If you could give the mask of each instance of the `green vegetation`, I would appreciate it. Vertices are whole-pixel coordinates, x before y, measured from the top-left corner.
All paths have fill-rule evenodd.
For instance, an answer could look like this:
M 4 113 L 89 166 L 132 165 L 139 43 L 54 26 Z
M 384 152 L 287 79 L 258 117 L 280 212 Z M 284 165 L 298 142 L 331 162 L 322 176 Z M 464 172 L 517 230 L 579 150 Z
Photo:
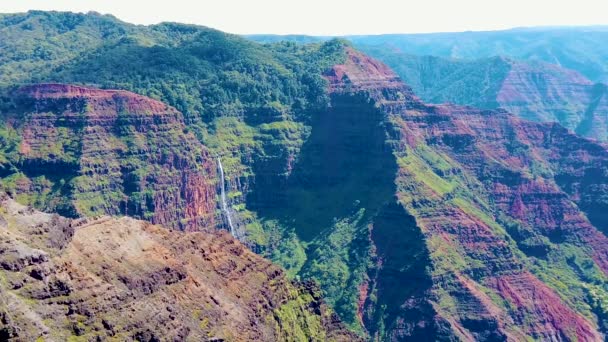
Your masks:
M 0 15 L 0 32 L 9 39 L 0 43 L 0 184 L 21 202 L 69 216 L 93 216 L 103 214 L 126 214 L 152 220 L 166 202 L 172 202 L 163 215 L 175 215 L 182 227 L 189 222 L 181 212 L 187 203 L 172 203 L 181 194 L 184 165 L 197 172 L 215 165 L 220 157 L 225 172 L 227 201 L 249 247 L 284 267 L 290 278 L 316 279 L 326 300 L 352 331 L 387 338 L 397 327 L 423 339 L 435 336 L 436 315 L 477 325 L 495 322 L 469 308 L 481 297 L 495 311 L 530 323 L 534 315 L 517 309 L 492 286 L 496 276 L 528 270 L 554 290 L 568 306 L 608 330 L 608 282 L 585 247 L 574 241 L 554 241 L 531 223 L 514 220 L 506 209 L 509 199 L 490 195 L 502 176 L 524 182 L 540 177 L 552 181 L 554 169 L 538 157 L 519 169 L 485 150 L 475 150 L 475 140 L 463 160 L 482 163 L 480 172 L 462 162 L 447 143 L 425 141 L 423 132 L 414 132 L 404 117 L 385 113 L 364 94 L 328 96 L 323 71 L 344 60 L 344 41 L 336 40 L 306 45 L 285 42 L 263 45 L 203 27 L 167 23 L 145 27 L 125 24 L 109 16 L 35 12 L 25 15 Z M 100 154 L 86 139 L 84 128 L 60 117 L 67 109 L 56 102 L 42 109 L 14 100 L 12 87 L 31 82 L 61 82 L 130 90 L 168 103 L 183 113 L 185 121 L 165 126 L 155 120 L 153 129 L 129 121 L 129 113 L 119 110 L 117 124 L 101 133 L 98 143 L 108 148 Z M 383 57 L 424 97 L 434 102 L 452 101 L 494 107 L 498 86 L 511 67 L 511 60 L 495 57 L 476 62 L 410 57 L 398 54 Z M 297 340 L 325 340 L 319 317 L 302 315 L 314 301 L 311 295 L 294 296 L 268 316 L 282 333 Z M 50 124 L 43 143 L 33 147 L 23 143 L 25 126 L 42 117 Z M 507 154 L 522 161 L 534 151 L 524 143 L 508 137 Z M 78 112 L 85 118 L 92 113 L 92 105 L 86 102 Z M 201 328 L 207 329 L 207 318 L 196 315 Z M 222 211 L 209 209 L 218 219 Z M 208 179 L 211 190 L 217 180 Z
M 608 56 L 608 48 L 602 43 L 608 39 L 608 34 L 603 27 L 548 27 L 544 28 L 520 29 L 489 32 L 473 32 L 361 36 L 350 38 L 356 47 L 376 57 L 382 57 L 374 54 L 377 49 L 379 53 L 389 53 L 394 52 L 407 55 L 430 56 L 458 59 L 479 59 L 490 58 L 494 56 L 506 56 L 522 60 L 533 61 L 543 61 L 560 65 L 566 68 L 577 71 L 594 81 L 605 80 L 608 73 L 608 67 L 606 63 Z
M 363 50 L 391 67 L 426 103 L 453 103 L 485 108 L 498 108 L 497 96 L 503 82 L 511 68 L 510 60 L 500 57 L 493 57 L 476 60 L 467 60 L 443 58 L 434 56 L 421 56 L 406 54 L 400 51 L 379 46 L 364 46 Z
M 292 43 L 263 45 L 205 27 L 167 23 L 147 27 L 127 24 L 112 17 L 93 14 L 31 12 L 27 14 L 3 15 L 0 21 L 0 29 L 5 40 L 0 45 L 0 67 L 9 71 L 0 76 L 0 92 L 5 95 L 1 103 L 3 122 L 15 114 L 27 112 L 20 103 L 15 103 L 9 95 L 14 86 L 25 83 L 58 82 L 124 89 L 164 101 L 183 112 L 188 127 L 183 131 L 143 132 L 128 123 L 128 114 L 118 120 L 122 123 L 115 133 L 107 136 L 106 146 L 115 149 L 116 155 L 82 159 L 83 149 L 79 128 L 63 122 L 61 104 L 45 113 L 51 120 L 56 119 L 54 131 L 49 132 L 49 142 L 39 146 L 26 159 L 18 152 L 21 126 L 29 117 L 16 121 L 19 126 L 2 125 L 0 132 L 0 178 L 14 174 L 27 163 L 39 163 L 39 169 L 49 181 L 47 193 L 53 198 L 64 197 L 63 212 L 67 216 L 125 212 L 120 203 L 129 195 L 132 205 L 125 210 L 149 219 L 154 209 L 150 204 L 155 194 L 137 190 L 137 185 L 168 171 L 149 165 L 147 158 L 152 155 L 161 160 L 184 152 L 175 143 L 185 143 L 192 132 L 210 151 L 212 157 L 221 156 L 227 180 L 233 184 L 238 179 L 252 179 L 255 175 L 251 159 L 270 160 L 296 154 L 310 131 L 311 113 L 327 105 L 326 83 L 320 73 L 342 60 L 344 42 L 338 40 L 303 47 Z M 56 210 L 56 200 L 48 200 L 32 190 L 31 195 L 22 195 L 26 202 L 44 210 Z M 243 192 L 234 188 L 228 195 L 232 206 L 247 216 Z M 59 161 L 70 166 L 56 176 L 50 174 L 49 164 Z M 121 172 L 97 176 L 100 164 Z M 248 231 L 264 240 L 252 217 Z M 91 109 L 86 103 L 80 114 L 87 116 Z M 24 183 L 38 175 L 26 173 Z M 191 152 L 189 158 L 196 159 L 197 150 Z M 9 177 L 6 184 L 17 190 Z M 180 190 L 167 188 L 168 193 Z M 137 151 L 148 151 L 143 156 Z
M 330 306 L 340 313 L 345 322 L 354 330 L 363 334 L 362 328 L 357 321 L 356 313 L 358 309 L 357 305 L 359 297 L 359 285 L 365 280 L 366 272 L 370 268 L 371 248 L 368 238 L 369 230 L 364 208 L 359 210 L 351 217 L 338 221 L 324 234 L 313 241 L 309 249 L 309 261 L 306 265 L 301 275 L 317 280 L 319 284 L 323 284 L 324 293 Z
M 323 44 L 304 46 L 288 43 L 263 46 L 234 35 L 199 26 L 166 23 L 150 26 L 137 26 L 124 23 L 113 17 L 94 14 L 31 12 L 27 14 L 3 15 L 0 20 L 0 29 L 5 39 L 0 47 L 0 70 L 8 70 L 1 73 L 0 86 L 32 82 L 58 82 L 77 83 L 129 90 L 164 101 L 182 112 L 192 121 L 203 119 L 207 122 L 220 116 L 255 117 L 264 121 L 278 112 L 303 114 L 307 110 L 323 104 L 326 99 L 321 72 L 340 60 L 343 42 L 334 40 Z
M 326 341 L 325 332 L 321 324 L 320 317 L 310 314 L 304 310 L 314 299 L 310 294 L 302 294 L 282 305 L 277 309 L 274 310 L 274 318 L 278 325 L 278 331 L 281 339 L 289 338 L 294 341 Z

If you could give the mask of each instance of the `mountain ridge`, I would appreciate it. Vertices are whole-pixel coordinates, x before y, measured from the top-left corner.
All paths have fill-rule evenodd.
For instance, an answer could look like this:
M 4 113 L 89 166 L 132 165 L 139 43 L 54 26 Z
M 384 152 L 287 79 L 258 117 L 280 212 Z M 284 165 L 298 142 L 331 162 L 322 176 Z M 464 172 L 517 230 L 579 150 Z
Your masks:
M 5 305 L 1 310 L 0 336 L 5 339 L 32 340 L 39 338 L 50 341 L 74 338 L 87 339 L 161 340 L 212 339 L 243 341 L 255 339 L 270 340 L 285 340 L 350 341 L 358 338 L 347 332 L 321 300 L 314 284 L 295 283 L 288 280 L 280 269 L 249 251 L 226 233 L 180 233 L 129 218 L 100 217 L 93 219 L 70 220 L 56 215 L 44 214 L 18 204 L 4 194 L 0 194 L 1 253 L 0 260 L 2 280 L 0 297 Z
M 535 161 L 551 143 L 534 132 L 554 132 L 564 136 L 564 147 L 548 147 L 565 150 L 573 148 L 566 136 L 581 140 L 578 146 L 604 161 L 607 155 L 605 148 L 590 141 L 578 138 L 557 125 L 522 122 L 505 112 L 482 111 L 469 107 L 424 105 L 414 96 L 403 95 L 411 91 L 407 86 L 396 88 L 390 80 L 386 86 L 370 90 L 368 96 L 400 131 L 400 147 L 393 152 L 399 166 L 396 181 L 398 202 L 426 237 L 429 257 L 432 262 L 430 291 L 440 298 L 431 307 L 452 326 L 452 333 L 464 339 L 521 339 L 522 333 L 536 338 L 597 339 L 601 336 L 594 324 L 576 312 L 557 288 L 542 283 L 534 266 L 527 263 L 544 257 L 533 252 L 538 242 L 524 242 L 510 225 L 521 225 L 521 229 L 531 229 L 549 237 L 556 257 L 562 248 L 598 248 L 589 256 L 600 267 L 599 278 L 605 277 L 607 252 L 600 242 L 607 238 L 588 222 L 577 217 L 575 205 L 565 199 L 560 186 L 544 184 L 542 172 L 532 171 L 539 180 L 510 169 L 521 163 L 531 165 L 512 145 L 539 146 L 531 153 Z M 520 213 L 522 200 L 517 193 L 530 190 L 532 195 L 522 202 L 537 208 L 549 205 L 547 216 L 534 215 L 537 221 L 530 227 L 526 221 L 531 215 Z M 390 340 L 405 338 L 399 331 L 409 331 L 408 326 L 401 326 L 389 316 L 385 326 L 397 325 L 379 335 Z M 519 307 L 519 314 L 513 316 L 510 309 L 501 309 L 501 302 L 484 296 L 489 290 Z M 374 64 L 361 65 L 356 63 L 351 87 L 353 95 L 358 92 L 357 79 L 364 69 L 377 70 Z M 515 186 L 516 182 L 530 183 L 531 188 L 516 189 L 514 199 L 502 199 L 505 190 Z M 572 241 L 552 238 L 554 228 L 566 235 L 573 234 Z M 478 312 L 468 309 L 467 300 L 479 301 L 484 309 Z M 465 268 L 458 272 L 457 254 L 463 255 Z M 441 323 L 435 322 L 435 332 L 428 331 L 424 334 L 441 334 Z M 551 210 L 565 213 L 560 219 L 551 218 Z M 521 318 L 520 314 L 538 323 L 517 323 Z M 533 294 L 545 300 L 525 302 Z M 457 310 L 445 306 L 444 302 L 455 302 Z M 547 231 L 538 231 L 540 222 L 544 222 Z M 479 269 L 466 269 L 477 263 L 472 260 L 479 260 Z M 473 324 L 471 319 L 496 323 Z M 514 165 L 502 164 L 498 160 L 508 160 Z M 559 169 L 564 172 L 570 168 L 560 164 Z M 587 242 L 574 242 L 584 235 Z M 390 72 L 385 79 L 394 79 L 395 74 Z M 467 318 L 455 319 L 461 311 Z M 552 327 L 543 327 L 545 321 L 552 322 Z M 449 274 L 439 277 L 441 268 Z M 591 220 L 602 227 L 604 221 Z M 556 267 L 549 263 L 543 271 Z M 581 161 L 576 158 L 570 162 L 576 165 Z M 590 162 L 587 167 L 593 170 L 595 164 Z M 568 177 L 556 174 L 557 180 Z M 571 192 L 577 186 L 567 185 Z M 591 182 L 601 184 L 603 178 Z M 401 307 L 403 316 L 409 311 Z M 530 213 L 539 209 L 525 209 Z M 548 152 L 549 156 L 561 152 Z M 571 194 L 577 199 L 581 194 Z M 508 134 L 516 134 L 507 140 Z M 532 283 L 536 290 L 527 286 Z M 374 281 L 382 284 L 381 278 Z M 368 310 L 375 312 L 372 305 Z
M 184 205 L 176 202 L 184 186 L 170 181 L 170 190 L 150 176 L 162 177 L 177 155 L 185 159 L 206 189 L 206 222 L 200 227 L 225 229 L 218 200 L 222 190 L 244 244 L 286 269 L 288 277 L 317 280 L 327 304 L 353 332 L 372 340 L 601 340 L 608 328 L 606 226 L 608 153 L 604 144 L 577 136 L 555 123 L 526 122 L 503 110 L 479 109 L 467 106 L 426 104 L 389 67 L 340 40 L 302 46 L 287 42 L 262 46 L 219 33 L 200 32 L 178 26 L 166 28 L 165 34 L 186 37 L 176 46 L 148 45 L 143 38 L 116 41 L 57 70 L 51 62 L 49 75 L 29 75 L 23 79 L 50 78 L 69 83 L 97 83 L 107 87 L 123 87 L 166 102 L 185 118 L 172 123 L 174 135 L 158 135 L 158 122 L 148 120 L 148 113 L 132 114 L 113 103 L 111 114 L 128 117 L 105 130 L 121 139 L 148 130 L 154 139 L 146 149 L 128 148 L 115 161 L 136 167 L 117 172 L 117 179 L 134 180 L 143 197 L 134 197 L 148 211 L 128 213 L 152 221 L 158 212 L 145 199 L 160 191 L 159 200 L 175 218 Z M 73 114 L 94 116 L 99 108 L 69 98 L 56 110 L 47 110 L 52 101 L 32 99 L 34 111 L 16 103 L 9 93 L 2 101 L 1 157 L 3 187 L 22 184 L 7 181 L 6 176 L 21 173 L 23 154 L 18 148 L 30 117 L 44 116 L 36 126 L 44 133 L 38 146 L 53 146 L 56 128 L 67 128 L 65 119 Z M 20 200 L 40 206 L 49 198 L 40 196 L 40 187 L 56 191 L 71 182 L 31 173 L 36 182 Z M 64 154 L 47 151 L 73 165 L 82 159 L 66 140 Z M 204 156 L 221 157 L 226 182 L 219 187 L 215 161 Z M 112 198 L 100 200 L 100 214 L 111 208 Z M 165 143 L 173 148 L 172 153 L 152 153 Z M 154 72 L 162 62 L 168 63 L 162 74 Z M 98 179 L 109 179 L 100 166 Z M 603 88 L 598 87 L 596 99 L 601 102 Z M 91 183 L 104 186 L 109 182 L 92 179 Z M 89 177 L 89 170 L 78 166 L 78 171 Z M 144 167 L 150 163 L 157 165 L 151 171 Z M 77 142 L 84 132 L 73 134 Z
M 461 105 L 469 105 L 487 109 L 503 108 L 525 119 L 541 122 L 558 122 L 564 126 L 582 135 L 604 141 L 608 138 L 604 133 L 606 112 L 602 100 L 602 83 L 594 83 L 575 71 L 562 68 L 553 64 L 536 61 L 520 61 L 500 56 L 470 61 L 457 60 L 431 56 L 416 56 L 386 51 L 383 47 L 367 51 L 382 59 L 394 68 L 402 78 L 408 81 L 425 101 L 431 103 L 453 103 Z

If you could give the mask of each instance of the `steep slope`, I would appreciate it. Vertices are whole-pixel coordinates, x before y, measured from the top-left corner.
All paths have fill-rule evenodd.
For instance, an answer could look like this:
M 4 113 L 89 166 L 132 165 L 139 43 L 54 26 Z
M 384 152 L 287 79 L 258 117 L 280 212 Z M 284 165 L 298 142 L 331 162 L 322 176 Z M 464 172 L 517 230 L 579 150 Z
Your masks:
M 576 133 L 584 136 L 597 138 L 601 140 L 608 140 L 608 130 L 606 122 L 608 121 L 608 85 L 601 83 L 597 83 L 589 90 L 590 97 L 590 101 L 584 113 L 583 119 L 576 128 Z
M 602 92 L 605 85 L 593 83 L 578 73 L 552 64 L 527 61 L 518 61 L 502 57 L 497 57 L 475 60 L 466 60 L 446 59 L 438 57 L 409 55 L 382 47 L 376 47 L 365 50 L 386 63 L 404 79 L 424 101 L 432 103 L 452 103 L 490 109 L 502 108 L 525 119 L 542 122 L 556 122 L 582 135 L 604 141 L 608 139 L 606 132 L 608 112 L 602 102 Z
M 336 41 L 305 46 L 288 43 L 263 46 L 212 30 L 176 24 L 153 26 L 177 37 L 187 37 L 175 45 L 135 38 L 112 41 L 59 67 L 48 65 L 49 71 L 27 79 L 57 80 L 129 89 L 163 100 L 183 112 L 183 121 L 174 109 L 123 91 L 111 92 L 59 85 L 59 103 L 68 103 L 49 120 L 48 105 L 57 105 L 52 90 L 16 92 L 34 100 L 22 102 L 10 95 L 2 104 L 2 182 L 24 201 L 61 211 L 80 199 L 63 196 L 87 187 L 74 188 L 68 170 L 86 170 L 92 185 L 112 186 L 123 192 L 124 181 L 112 183 L 104 164 L 89 173 L 71 151 L 80 151 L 89 137 L 101 142 L 127 136 L 126 149 L 115 158 L 110 151 L 102 157 L 111 162 L 155 166 L 153 176 L 161 177 L 167 172 L 199 172 L 207 191 L 218 193 L 223 188 L 234 220 L 248 246 L 285 267 L 289 277 L 316 278 L 332 309 L 354 330 L 377 340 L 601 340 L 608 330 L 606 264 L 606 146 L 575 136 L 556 124 L 527 123 L 507 113 L 448 105 L 426 105 L 385 65 Z M 123 107 L 113 104 L 111 113 L 135 118 L 152 139 L 142 150 L 130 141 L 139 142 L 137 124 L 121 121 L 109 134 L 105 126 L 93 128 L 104 138 L 81 129 L 63 130 L 75 111 L 92 118 L 99 101 L 87 96 L 77 101 L 64 93 L 106 93 L 102 98 L 136 98 L 154 108 L 152 124 L 143 113 L 118 110 Z M 215 193 L 211 205 L 204 199 L 203 215 L 191 217 L 204 229 L 221 215 Z M 114 198 L 102 198 L 93 213 L 75 207 L 66 213 L 92 215 L 115 210 Z M 134 175 L 142 197 L 125 195 L 137 203 L 160 190 L 138 177 L 141 171 Z M 506 59 L 495 58 L 476 81 L 498 70 L 507 75 L 512 70 Z M 42 177 L 24 172 L 30 154 L 46 166 L 32 170 L 62 170 Z M 167 199 L 180 218 L 187 199 L 171 189 Z M 605 102 L 605 87 L 593 88 L 593 101 L 599 109 Z M 174 153 L 149 153 L 166 144 L 176 149 Z M 144 218 L 153 219 L 158 212 L 146 207 Z M 220 157 L 226 182 L 218 182 Z M 23 130 L 29 125 L 44 134 L 32 135 Z M 171 161 L 179 156 L 186 163 L 177 168 Z M 45 158 L 62 162 L 54 169 Z M 602 112 L 591 112 L 586 116 L 592 121 Z M 36 142 L 21 150 L 23 140 Z M 155 131 L 174 130 L 170 137 Z M 170 128 L 156 129 L 167 121 Z M 500 91 L 488 88 L 487 95 Z
M 330 303 L 354 329 L 360 328 L 379 340 L 434 340 L 441 339 L 488 340 L 521 339 L 598 340 L 605 329 L 606 255 L 605 218 L 601 214 L 605 205 L 605 164 L 608 157 L 605 147 L 580 138 L 555 125 L 527 123 L 504 112 L 483 111 L 465 107 L 424 105 L 386 66 L 350 49 L 345 63 L 334 67 L 326 76 L 330 82 L 331 107 L 313 118 L 310 138 L 305 142 L 286 181 L 279 175 L 269 178 L 264 187 L 256 188 L 248 205 L 259 214 L 265 232 L 283 231 L 282 241 L 263 246 L 272 258 L 293 273 L 318 279 Z
M 591 90 L 594 84 L 576 72 L 558 67 L 551 64 L 512 62 L 509 72 L 501 83 L 500 90 L 497 95 L 496 99 L 499 106 L 525 119 L 543 122 L 558 122 L 563 126 L 575 131 L 583 118 L 583 114 L 591 104 Z M 599 126 L 606 126 L 606 121 L 593 123 Z M 594 138 L 606 140 L 607 136 L 598 136 Z
M 464 60 L 450 59 L 433 56 L 422 56 L 410 55 L 382 48 L 372 48 L 364 51 L 389 66 L 425 101 L 431 103 L 450 103 L 463 104 L 485 108 L 498 108 L 497 96 L 501 89 L 501 85 L 512 69 L 512 61 L 506 58 L 497 57 L 475 60 Z
M 297 341 L 356 341 L 328 311 L 314 285 L 291 283 L 280 269 L 256 255 L 225 233 L 185 233 L 175 232 L 134 219 L 101 217 L 97 219 L 71 220 L 56 215 L 44 214 L 18 204 L 2 194 L 0 204 L 0 318 L 0 335 L 1 339 L 61 341 L 76 338 L 85 340 L 106 339 L 149 341 L 170 340 Z
M 11 96 L 2 113 L 3 133 L 1 172 L 3 186 L 21 201 L 45 210 L 59 212 L 67 216 L 128 215 L 171 227 L 189 230 L 198 230 L 213 226 L 216 204 L 215 162 L 208 152 L 186 128 L 183 116 L 176 110 L 158 101 L 124 91 L 105 90 L 58 84 L 42 84 L 20 88 Z
M 310 137 L 304 142 L 286 179 L 260 164 L 256 166 L 266 171 L 263 186 L 257 183 L 246 203 L 257 214 L 265 238 L 257 240 L 258 248 L 293 274 L 318 280 L 330 304 L 352 328 L 380 340 L 426 340 L 459 339 L 469 340 L 574 339 L 601 339 L 606 312 L 601 302 L 606 295 L 606 261 L 604 205 L 604 178 L 582 181 L 574 175 L 589 174 L 605 177 L 602 165 L 608 157 L 605 147 L 577 137 L 558 126 L 523 122 L 508 114 L 453 106 L 431 106 L 421 103 L 388 67 L 347 47 L 347 60 L 324 74 L 330 83 L 330 107 L 313 115 Z M 552 144 L 552 133 L 561 144 Z M 516 210 L 504 205 L 514 203 Z
M 362 287 L 368 295 L 364 303 L 364 322 L 371 335 L 390 340 L 415 338 L 440 339 L 454 337 L 467 340 L 521 340 L 526 338 L 568 340 L 599 340 L 607 317 L 600 298 L 606 298 L 608 249 L 605 229 L 607 222 L 604 214 L 607 152 L 606 147 L 578 137 L 555 124 L 541 124 L 522 121 L 505 112 L 480 110 L 467 107 L 424 105 L 385 67 L 351 50 L 347 64 L 335 67 L 329 77 L 334 95 L 363 94 L 383 115 L 387 129 L 387 140 L 398 168 L 395 176 L 397 202 L 388 202 L 372 221 L 370 242 L 376 255 L 376 266 L 369 269 L 369 281 Z M 426 243 L 419 246 L 412 245 L 411 237 L 421 235 Z M 410 258 L 398 257 L 406 251 L 410 252 Z
M 310 131 L 311 113 L 327 106 L 326 82 L 321 75 L 322 71 L 343 59 L 342 42 L 335 40 L 320 44 L 301 46 L 289 43 L 266 46 L 232 35 L 204 27 L 172 23 L 147 26 L 134 26 L 106 16 L 55 12 L 30 12 L 26 14 L 3 15 L 4 31 L 11 42 L 0 48 L 0 55 L 6 56 L 12 69 L 24 71 L 18 77 L 0 88 L 10 108 L 13 85 L 49 83 L 78 84 L 107 89 L 124 89 L 164 102 L 181 112 L 188 131 L 208 149 L 214 160 L 206 165 L 216 167 L 218 157 L 223 162 L 226 200 L 239 236 L 247 236 L 251 241 L 264 240 L 255 213 L 247 209 L 246 198 L 256 186 L 262 187 L 268 174 L 288 174 L 296 155 Z M 44 46 L 45 41 L 58 42 L 53 48 L 63 52 L 67 59 L 35 59 L 15 57 L 11 49 L 26 53 L 32 45 Z M 99 41 L 100 20 L 122 32 L 118 35 L 107 34 Z M 31 23 L 35 30 L 30 30 L 23 23 Z M 219 186 L 218 177 L 211 180 Z M 24 41 L 25 47 L 13 40 Z M 137 217 L 149 218 L 138 212 Z M 72 48 L 62 50 L 63 45 Z

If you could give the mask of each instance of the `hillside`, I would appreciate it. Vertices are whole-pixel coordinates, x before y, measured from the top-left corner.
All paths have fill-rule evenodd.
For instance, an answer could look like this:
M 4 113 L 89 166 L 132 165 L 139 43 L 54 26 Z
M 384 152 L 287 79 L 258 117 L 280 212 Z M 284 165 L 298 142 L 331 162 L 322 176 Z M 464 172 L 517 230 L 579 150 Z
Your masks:
M 101 218 L 73 220 L 36 211 L 18 204 L 4 194 L 0 198 L 0 274 L 1 280 L 0 335 L 2 339 L 59 341 L 73 339 L 91 340 L 107 338 L 121 340 L 231 340 L 235 341 L 272 340 L 356 341 L 331 314 L 319 297 L 319 291 L 314 285 L 294 283 L 288 280 L 280 269 L 250 251 L 225 233 L 180 233 L 129 218 Z
M 368 48 L 366 52 L 388 64 L 425 101 L 431 103 L 450 103 L 473 106 L 486 109 L 502 108 L 525 119 L 541 122 L 557 122 L 581 135 L 604 141 L 608 140 L 607 129 L 608 110 L 603 103 L 603 83 L 594 84 L 579 73 L 549 63 L 515 60 L 503 57 L 494 57 L 475 60 L 466 60 L 450 59 L 432 56 L 414 56 L 391 50 L 384 47 Z
M 2 114 L 4 124 L 1 129 L 3 158 L 0 162 L 0 174 L 4 188 L 14 194 L 19 201 L 33 205 L 41 209 L 60 213 L 67 216 L 128 215 L 183 230 L 200 230 L 213 227 L 215 214 L 216 164 L 209 152 L 187 129 L 182 113 L 160 102 L 127 91 L 105 90 L 57 84 L 43 84 L 23 87 L 13 93 L 10 104 L 6 105 Z
M 103 44 L 61 63 L 41 62 L 39 68 L 2 88 L 0 151 L 2 186 L 20 202 L 81 218 L 102 215 L 127 215 L 184 230 L 235 229 L 235 235 L 246 246 L 284 268 L 287 278 L 316 279 L 329 308 L 354 332 L 370 340 L 392 341 L 409 340 L 602 340 L 608 332 L 608 219 L 605 214 L 608 204 L 608 151 L 605 145 L 578 136 L 558 124 L 527 121 L 508 112 L 447 104 L 427 105 L 390 67 L 339 40 L 303 45 L 287 42 L 263 45 L 206 28 L 174 24 L 138 27 L 117 23 L 138 32 L 136 36 L 104 40 Z M 403 69 L 413 71 L 414 86 L 435 91 L 433 79 L 447 81 L 440 94 L 458 94 L 480 106 L 496 106 L 501 98 L 521 113 L 544 121 L 566 95 L 577 98 L 589 87 L 591 100 L 578 124 L 601 135 L 602 110 L 586 110 L 604 106 L 606 88 L 589 82 L 576 73 L 540 62 L 522 63 L 506 58 L 490 58 L 478 63 L 414 57 Z M 158 243 L 172 252 L 189 236 L 208 237 L 202 233 L 164 232 L 140 222 L 141 227 L 165 235 Z M 553 95 L 537 111 L 514 95 Z M 29 13 L 24 18 L 68 16 L 72 14 Z M 176 37 L 170 44 L 149 32 Z M 116 244 L 128 246 L 130 239 L 118 236 Z M 534 74 L 549 83 L 529 83 Z M 28 31 L 14 25 L 10 28 L 27 37 Z M 525 69 L 530 65 L 539 65 L 543 73 Z M 284 316 L 298 323 L 300 316 L 289 313 Z
M 375 199 L 379 206 L 362 226 L 370 247 L 370 259 L 375 261 L 359 287 L 364 300 L 359 301 L 365 324 L 372 335 L 391 340 L 412 338 L 439 339 L 453 336 L 466 340 L 526 339 L 598 340 L 606 317 L 598 306 L 606 294 L 606 228 L 604 196 L 608 153 L 605 147 L 575 136 L 556 124 L 542 124 L 523 121 L 503 111 L 484 111 L 468 107 L 424 105 L 387 67 L 352 51 L 346 64 L 335 67 L 329 77 L 333 88 L 332 106 L 361 103 L 360 112 L 370 111 L 384 130 L 384 144 L 365 144 L 375 153 L 381 153 L 392 182 L 377 184 L 368 196 L 383 193 L 385 197 Z M 356 149 L 344 149 L 334 144 L 325 147 L 355 153 Z M 381 192 L 380 184 L 387 184 L 386 192 Z M 335 128 L 341 120 L 330 120 Z
M 471 60 L 500 56 L 529 61 L 541 61 L 561 66 L 578 72 L 594 82 L 608 82 L 608 70 L 605 62 L 608 57 L 608 50 L 604 43 L 608 37 L 608 30 L 606 26 L 552 27 L 521 28 L 493 31 L 478 31 L 414 34 L 393 34 L 346 36 L 342 38 L 349 40 L 359 49 L 364 51 L 379 50 L 417 56 L 432 56 L 445 58 Z M 332 37 L 323 37 L 296 35 L 254 35 L 245 36 L 255 41 L 270 43 L 288 41 L 304 43 L 328 40 Z
M 497 31 L 418 34 L 403 34 L 347 37 L 359 48 L 384 46 L 407 54 L 424 55 L 461 59 L 476 59 L 497 56 L 504 56 L 522 60 L 542 61 L 558 65 L 578 72 L 594 82 L 607 82 L 608 72 L 605 61 L 608 57 L 608 49 L 603 43 L 608 37 L 608 30 L 604 27 L 591 27 L 553 27 L 525 28 Z
M 303 47 L 282 44 L 268 48 L 241 38 L 203 27 L 168 23 L 151 26 L 134 26 L 107 16 L 48 12 L 4 15 L 2 32 L 12 38 L 0 50 L 11 69 L 22 70 L 18 79 L 1 86 L 2 148 L 6 157 L 1 160 L 6 185 L 17 193 L 21 200 L 40 209 L 57 211 L 69 216 L 97 214 L 125 214 L 182 229 L 196 229 L 214 221 L 224 227 L 219 211 L 214 213 L 216 199 L 213 193 L 221 187 L 215 176 L 218 159 L 224 164 L 228 202 L 237 205 L 243 202 L 255 176 L 255 166 L 260 162 L 295 154 L 309 131 L 310 113 L 327 105 L 326 84 L 320 72 L 341 59 L 341 41 Z M 105 95 L 105 99 L 91 98 L 84 92 L 73 93 L 57 89 L 52 101 L 30 95 L 22 86 L 37 88 L 53 87 L 58 82 L 87 85 L 111 90 L 91 90 Z M 27 56 L 29 48 L 48 41 L 59 42 L 55 46 L 61 59 L 19 58 L 11 54 L 22 52 Z M 242 230 L 253 220 L 252 213 L 242 212 L 238 219 Z M 138 109 L 137 105 L 123 108 L 123 101 L 152 104 L 151 108 Z M 125 100 L 111 89 L 131 90 L 148 98 L 124 92 Z M 99 168 L 100 162 L 112 164 L 111 173 Z M 107 25 L 120 32 L 115 36 L 104 33 Z M 54 174 L 58 168 L 67 171 L 58 178 Z M 99 134 L 85 136 L 81 133 L 92 131 Z M 158 100 L 169 105 L 156 106 Z M 40 139 L 30 144 L 29 139 Z

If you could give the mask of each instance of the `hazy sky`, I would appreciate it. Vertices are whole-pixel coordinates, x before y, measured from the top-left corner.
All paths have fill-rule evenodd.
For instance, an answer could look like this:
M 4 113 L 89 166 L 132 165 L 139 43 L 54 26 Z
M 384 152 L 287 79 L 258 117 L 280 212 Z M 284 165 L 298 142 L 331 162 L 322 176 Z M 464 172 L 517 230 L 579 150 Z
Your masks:
M 127 22 L 142 24 L 149 24 L 167 21 L 200 24 L 233 33 L 275 33 L 280 34 L 295 33 L 317 35 L 400 33 L 479 30 L 492 30 L 523 26 L 568 25 L 587 25 L 608 24 L 608 17 L 606 9 L 607 0 L 414 0 L 369 0 L 365 1 L 351 0 L 198 0 L 151 0 L 143 1 L 121 0 L 0 0 L 0 12 L 22 12 L 32 9 L 85 12 L 93 10 L 102 13 L 110 13 Z

